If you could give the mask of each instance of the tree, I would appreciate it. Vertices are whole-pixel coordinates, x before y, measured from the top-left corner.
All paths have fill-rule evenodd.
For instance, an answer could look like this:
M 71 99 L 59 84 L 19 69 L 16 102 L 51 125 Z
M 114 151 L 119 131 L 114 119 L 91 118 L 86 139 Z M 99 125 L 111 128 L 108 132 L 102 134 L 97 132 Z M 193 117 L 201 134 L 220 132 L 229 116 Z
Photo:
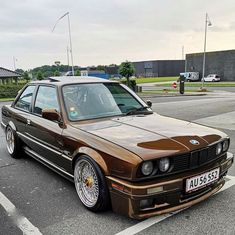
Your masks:
M 127 79 L 127 84 L 130 88 L 130 77 L 134 75 L 135 70 L 133 64 L 131 62 L 127 61 L 124 62 L 123 61 L 119 67 L 119 71 L 118 69 L 119 74 Z
M 81 74 L 80 70 L 76 70 L 75 75 L 76 76 L 81 76 Z
M 16 69 L 15 72 L 22 74 L 24 74 L 24 70 L 20 69 Z
M 39 70 L 36 76 L 37 80 L 43 80 L 44 77 L 43 76 L 42 72 L 40 71 Z
M 24 79 L 28 82 L 30 79 L 29 75 L 27 71 L 26 70 L 23 74 L 23 79 Z
M 54 73 L 54 75 L 55 77 L 60 76 L 60 73 L 57 69 Z
M 105 70 L 105 66 L 103 65 L 98 65 L 96 68 L 96 69 L 101 71 Z

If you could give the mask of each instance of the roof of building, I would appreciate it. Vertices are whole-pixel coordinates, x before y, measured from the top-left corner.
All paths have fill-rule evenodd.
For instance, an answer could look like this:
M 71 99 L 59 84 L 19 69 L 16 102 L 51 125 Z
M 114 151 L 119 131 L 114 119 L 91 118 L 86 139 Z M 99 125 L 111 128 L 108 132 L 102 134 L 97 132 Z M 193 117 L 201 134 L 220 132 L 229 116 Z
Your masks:
M 8 69 L 6 69 L 2 67 L 0 67 L 0 78 L 9 78 L 16 77 L 20 77 L 23 75 L 19 73 Z
M 235 53 L 235 49 L 230 49 L 232 50 L 228 50 L 214 51 L 207 51 L 206 54 L 212 54 L 227 53 Z M 205 53 L 203 52 L 197 52 L 195 53 L 189 53 L 185 55 L 187 56 L 201 56 Z

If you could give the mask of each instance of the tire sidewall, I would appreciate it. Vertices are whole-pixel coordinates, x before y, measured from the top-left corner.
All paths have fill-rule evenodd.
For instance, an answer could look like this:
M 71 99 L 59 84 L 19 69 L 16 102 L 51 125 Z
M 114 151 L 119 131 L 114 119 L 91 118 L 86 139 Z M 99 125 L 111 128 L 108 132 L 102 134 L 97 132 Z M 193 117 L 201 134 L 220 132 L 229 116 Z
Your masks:
M 14 130 L 9 126 L 7 126 L 5 134 L 6 136 L 6 142 L 7 140 L 7 135 L 8 131 L 11 131 L 14 137 L 14 149 L 12 153 L 11 154 L 8 150 L 8 149 L 7 147 L 7 152 L 9 153 L 12 158 L 19 158 L 19 154 L 18 147 L 19 149 L 18 143 L 19 145 L 18 137 L 15 130 Z
M 98 180 L 99 193 L 97 201 L 95 205 L 91 207 L 86 206 L 81 200 L 80 198 L 79 199 L 84 206 L 88 209 L 95 212 L 99 211 L 103 211 L 107 209 L 109 207 L 110 203 L 110 199 L 107 184 L 104 175 L 99 166 L 91 157 L 84 155 L 82 155 L 77 159 L 75 164 L 74 171 L 75 172 L 78 162 L 82 160 L 85 160 L 89 162 L 93 168 L 95 173 Z M 76 191 L 77 191 L 77 187 L 75 185 Z M 76 183 L 74 178 L 74 182 L 76 185 Z M 79 197 L 79 196 L 77 192 L 78 197 Z

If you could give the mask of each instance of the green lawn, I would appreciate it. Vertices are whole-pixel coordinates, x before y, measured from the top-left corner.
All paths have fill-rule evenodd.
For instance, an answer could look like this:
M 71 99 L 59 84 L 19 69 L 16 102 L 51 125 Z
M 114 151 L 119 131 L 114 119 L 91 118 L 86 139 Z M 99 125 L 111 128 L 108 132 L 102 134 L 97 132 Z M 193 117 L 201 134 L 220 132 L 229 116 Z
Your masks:
M 0 102 L 3 101 L 13 101 L 15 99 L 13 98 L 0 98 Z
M 235 87 L 235 82 L 204 82 L 204 86 L 207 87 Z M 202 83 L 200 82 L 186 82 L 185 85 L 187 87 L 201 87 L 202 85 Z M 173 85 L 171 84 L 157 84 L 155 86 L 166 87 L 170 87 Z
M 151 77 L 149 78 L 137 78 L 136 80 L 137 84 L 144 83 L 160 82 L 175 81 L 179 78 L 177 77 Z

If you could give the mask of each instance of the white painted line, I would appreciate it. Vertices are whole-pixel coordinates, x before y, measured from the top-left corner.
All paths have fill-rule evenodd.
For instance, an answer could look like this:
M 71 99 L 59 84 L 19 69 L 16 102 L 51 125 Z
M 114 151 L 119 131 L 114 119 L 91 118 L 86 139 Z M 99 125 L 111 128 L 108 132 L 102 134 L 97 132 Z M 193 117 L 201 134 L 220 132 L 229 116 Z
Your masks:
M 155 224 L 159 223 L 164 220 L 174 215 L 185 209 L 181 209 L 181 210 L 176 211 L 172 213 L 168 213 L 163 215 L 152 217 L 134 225 L 116 234 L 117 235 L 132 235 L 137 233 Z
M 42 235 L 42 234 L 37 227 L 34 226 L 27 218 L 23 216 L 18 213 L 16 208 L 6 196 L 0 192 L 0 203 L 5 210 L 19 228 L 23 233 L 25 235 Z
M 159 223 L 164 220 L 188 208 L 184 208 L 184 209 L 179 210 L 172 213 L 168 213 L 163 215 L 152 217 L 134 225 L 116 234 L 117 235 L 133 235 L 155 224 Z M 221 190 L 216 193 L 216 194 L 221 192 L 235 185 L 235 177 L 233 176 L 226 176 L 227 179 L 229 179 L 229 181 L 227 181 Z

